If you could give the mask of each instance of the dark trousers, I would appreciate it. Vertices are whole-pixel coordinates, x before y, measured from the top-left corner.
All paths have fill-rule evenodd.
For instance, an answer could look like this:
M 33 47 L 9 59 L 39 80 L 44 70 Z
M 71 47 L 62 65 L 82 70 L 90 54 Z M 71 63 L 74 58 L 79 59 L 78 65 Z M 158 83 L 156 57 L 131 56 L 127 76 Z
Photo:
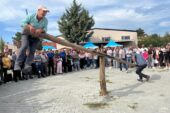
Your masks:
M 47 62 L 46 62 L 42 64 L 43 66 L 43 72 L 45 75 L 45 76 L 49 75 L 47 73 L 47 64 L 48 66 Z
M 22 79 L 21 75 L 21 71 L 19 70 L 13 70 L 13 78 L 15 82 L 17 82 L 19 78 L 21 80 Z
M 120 63 L 120 69 L 122 72 L 122 64 L 123 66 L 127 71 L 128 69 L 128 68 L 127 64 L 123 63 Z M 124 57 L 122 60 L 126 61 L 126 59 Z
M 80 68 L 83 69 L 84 69 L 85 60 L 86 59 L 82 58 L 80 60 Z
M 3 68 L 4 79 L 4 83 L 8 82 L 7 70 L 9 70 L 7 68 Z
M 0 82 L 4 81 L 3 72 L 2 68 L 1 70 L 0 68 Z
M 12 79 L 12 74 L 7 74 L 7 72 L 8 68 L 3 68 L 4 78 L 4 83 L 11 81 L 12 81 L 13 77 Z
M 143 77 L 146 78 L 149 76 L 142 73 L 143 69 L 147 67 L 147 64 L 145 64 L 137 67 L 136 74 L 138 74 L 140 79 L 143 79 Z
M 62 66 L 63 70 L 63 72 L 65 72 L 66 74 L 67 70 L 67 66 L 66 59 L 63 58 Z
M 43 64 L 41 63 L 37 64 L 36 65 L 36 69 L 38 76 L 38 77 L 43 76 L 44 76 L 43 69 Z
M 68 68 L 68 72 L 72 72 L 72 65 L 70 64 L 67 65 Z
M 54 64 L 53 60 L 49 60 L 48 65 L 48 73 L 50 76 L 51 72 L 51 68 L 52 70 L 52 74 L 54 74 Z

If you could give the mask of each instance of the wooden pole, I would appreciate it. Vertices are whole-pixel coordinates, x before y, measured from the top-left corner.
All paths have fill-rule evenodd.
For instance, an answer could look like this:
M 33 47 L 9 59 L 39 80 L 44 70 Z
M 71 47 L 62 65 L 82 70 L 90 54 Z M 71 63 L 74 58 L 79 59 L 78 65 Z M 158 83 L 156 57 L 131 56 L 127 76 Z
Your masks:
M 102 96 L 107 95 L 107 91 L 105 77 L 105 57 L 101 56 L 100 57 L 100 78 L 99 76 L 100 80 L 100 96 Z
M 113 59 L 114 59 L 119 62 L 127 64 L 131 66 L 134 66 L 134 64 L 129 63 L 116 57 L 113 57 L 108 55 L 104 53 L 103 52 L 103 47 L 102 47 L 100 52 L 98 52 L 94 50 L 86 49 L 81 46 L 68 42 L 68 41 L 57 38 L 49 34 L 42 34 L 38 36 L 57 43 L 62 45 L 74 48 L 80 50 L 84 51 L 89 53 L 98 55 L 100 58 L 100 78 L 99 76 L 100 80 L 100 95 L 102 96 L 107 95 L 107 91 L 105 77 L 105 57 L 107 57 Z M 30 29 L 26 27 L 24 30 L 24 34 L 28 34 L 27 35 L 29 34 L 36 37 L 35 35 L 30 33 L 29 30 Z
M 130 66 L 134 67 L 135 65 L 131 63 L 129 63 L 123 60 L 116 57 L 110 56 L 102 52 L 98 52 L 94 50 L 90 49 L 86 49 L 79 45 L 71 43 L 65 40 L 63 40 L 59 38 L 55 38 L 54 36 L 47 34 L 42 34 L 41 36 L 46 39 L 57 43 L 62 45 L 74 48 L 78 50 L 81 50 L 89 53 L 98 55 L 99 56 L 107 57 L 113 59 L 114 59 L 119 62 L 124 63 Z
M 119 62 L 124 63 L 130 66 L 134 67 L 135 65 L 131 63 L 129 63 L 123 60 L 116 57 L 110 56 L 102 52 L 98 52 L 94 50 L 88 49 L 86 49 L 79 45 L 68 42 L 70 41 L 59 39 L 61 38 L 57 38 L 52 35 L 44 33 L 40 34 L 38 37 L 42 37 L 43 38 L 57 43 L 62 45 L 74 48 L 78 50 L 81 50 L 89 53 L 98 55 L 99 56 L 107 57 L 113 59 L 114 59 Z M 35 35 L 30 33 L 29 30 L 28 26 L 27 28 L 26 26 L 23 32 L 23 33 L 28 35 L 28 34 L 36 37 Z

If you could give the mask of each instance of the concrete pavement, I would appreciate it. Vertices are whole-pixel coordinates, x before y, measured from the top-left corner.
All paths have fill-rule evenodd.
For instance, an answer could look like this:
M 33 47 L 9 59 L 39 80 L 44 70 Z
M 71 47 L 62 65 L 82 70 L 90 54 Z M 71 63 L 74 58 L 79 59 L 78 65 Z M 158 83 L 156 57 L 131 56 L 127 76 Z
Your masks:
M 61 75 L 50 76 L 45 78 L 28 80 L 29 81 L 20 81 L 17 83 L 14 82 L 5 84 L 0 86 L 0 113 L 170 113 L 170 71 L 161 69 L 155 70 L 151 69 L 147 69 L 143 72 L 151 75 L 151 81 L 142 83 L 137 81 L 137 76 L 134 70 L 136 69 L 131 69 L 132 71 L 128 73 L 124 71 L 122 72 L 117 69 L 112 69 L 106 68 L 106 72 L 107 88 L 109 95 L 103 97 L 99 96 L 99 69 L 86 70 L 82 71 L 69 73 Z

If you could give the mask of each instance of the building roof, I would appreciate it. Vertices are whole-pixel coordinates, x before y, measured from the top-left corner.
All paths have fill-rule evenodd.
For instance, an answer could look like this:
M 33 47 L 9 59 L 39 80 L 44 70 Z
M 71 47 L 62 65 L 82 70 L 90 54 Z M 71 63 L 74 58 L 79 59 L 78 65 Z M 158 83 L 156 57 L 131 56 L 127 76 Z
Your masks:
M 119 31 L 123 31 L 134 32 L 138 32 L 136 30 L 132 30 L 120 29 L 115 29 L 103 28 L 93 28 L 90 30 L 106 30 Z

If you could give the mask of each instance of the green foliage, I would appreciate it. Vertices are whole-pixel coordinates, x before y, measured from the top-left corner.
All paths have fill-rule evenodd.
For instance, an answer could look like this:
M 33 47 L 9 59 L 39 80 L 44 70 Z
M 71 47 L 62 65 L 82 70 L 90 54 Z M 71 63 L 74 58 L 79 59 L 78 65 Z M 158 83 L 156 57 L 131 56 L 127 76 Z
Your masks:
M 145 33 L 143 29 L 141 28 L 140 28 L 136 30 L 138 38 L 139 37 L 140 38 L 145 36 Z
M 13 44 L 17 46 L 17 48 L 19 48 L 21 44 L 21 36 L 22 36 L 21 32 L 17 32 L 13 38 L 12 36 L 13 42 Z
M 21 41 L 22 33 L 21 32 L 17 32 L 14 37 L 12 37 L 14 45 L 18 46 L 17 47 L 18 49 L 21 45 Z M 38 45 L 37 48 L 38 50 L 42 50 L 42 39 L 41 41 Z
M 5 43 L 2 37 L 0 39 L 0 52 L 3 52 L 5 44 Z
M 164 45 L 168 43 L 170 43 L 170 34 L 169 33 L 165 33 L 164 38 Z
M 142 44 L 144 44 L 146 48 L 147 47 L 151 45 L 154 47 L 159 47 L 164 46 L 168 43 L 170 42 L 170 36 L 167 32 L 164 36 L 160 36 L 157 34 L 148 35 L 148 36 L 143 38 L 138 42 L 138 46 L 141 47 Z
M 85 40 L 86 34 L 88 33 L 87 31 L 91 29 L 94 25 L 94 21 L 92 16 L 89 16 L 89 12 L 85 9 L 83 8 L 81 4 L 77 4 L 76 1 L 77 0 L 74 0 L 73 3 L 69 9 L 66 9 L 66 11 L 62 16 L 60 20 L 58 21 L 60 33 L 61 32 L 65 38 L 71 42 L 76 43 L 78 43 Z
M 20 41 L 21 40 L 21 36 L 22 36 L 21 32 L 17 32 L 14 37 L 12 37 L 13 40 Z
M 145 34 L 144 30 L 140 28 L 136 30 L 136 31 L 138 35 L 138 45 L 140 48 L 143 44 L 145 47 L 149 47 L 151 45 L 154 47 L 159 47 L 167 45 L 167 43 L 170 43 L 170 34 L 169 33 L 165 33 L 165 35 L 164 36 L 160 36 L 157 34 L 153 34 L 149 35 Z

